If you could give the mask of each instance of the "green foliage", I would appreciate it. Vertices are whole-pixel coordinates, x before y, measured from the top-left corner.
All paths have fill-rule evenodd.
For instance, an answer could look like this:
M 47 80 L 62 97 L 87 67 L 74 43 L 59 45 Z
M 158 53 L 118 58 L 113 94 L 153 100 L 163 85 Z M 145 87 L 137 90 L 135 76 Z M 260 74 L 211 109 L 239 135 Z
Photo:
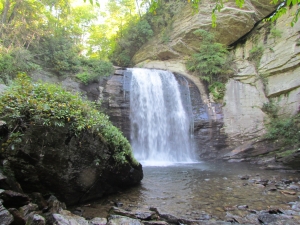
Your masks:
M 224 83 L 227 81 L 228 77 L 232 72 L 231 63 L 232 58 L 224 45 L 215 42 L 214 35 L 204 30 L 199 29 L 194 32 L 194 34 L 200 36 L 202 40 L 201 45 L 199 49 L 199 53 L 194 54 L 187 62 L 186 66 L 189 71 L 194 71 L 201 77 L 199 78 L 206 81 L 210 84 L 209 86 L 209 90 L 212 94 L 215 100 L 221 100 L 224 95 L 225 87 Z
M 268 102 L 263 104 L 262 111 L 263 111 L 268 114 L 271 118 L 277 118 L 278 116 L 278 105 L 273 102 L 275 101 L 270 101 Z
M 117 40 L 117 46 L 110 58 L 112 62 L 119 66 L 129 66 L 130 64 L 131 59 L 137 50 L 148 40 L 153 36 L 153 32 L 150 25 L 149 25 L 148 21 L 144 20 L 134 20 L 136 21 L 132 21 L 128 24 L 127 28 L 123 30 L 123 36 Z
M 74 95 L 55 85 L 43 83 L 33 83 L 25 74 L 20 74 L 7 91 L 2 94 L 0 98 L 0 118 L 6 121 L 10 132 L 9 137 L 6 143 L 11 149 L 18 142 L 23 141 L 21 138 L 24 131 L 32 125 L 36 125 L 60 127 L 67 126 L 71 132 L 78 136 L 82 131 L 91 132 L 99 136 L 102 140 L 106 142 L 113 153 L 113 156 L 117 163 L 124 163 L 129 160 L 136 164 L 138 164 L 132 156 L 131 146 L 128 141 L 116 127 L 112 125 L 105 114 L 99 112 L 96 104 L 88 101 L 84 101 L 78 94 Z
M 257 45 L 256 46 L 252 46 L 254 47 L 249 51 L 249 60 L 253 62 L 254 62 L 256 69 L 259 67 L 260 61 L 263 54 L 264 50 L 263 46 Z
M 9 51 L 8 52 L 2 51 L 0 53 L 0 79 L 3 83 L 8 84 L 11 79 L 12 79 L 13 75 L 19 72 L 28 72 L 35 69 L 38 69 L 39 67 L 38 65 L 32 62 L 32 57 L 31 53 L 27 50 L 23 48 L 16 48 Z
M 288 8 L 299 4 L 300 2 L 300 0 L 281 0 L 279 3 L 279 5 L 274 13 L 269 16 L 265 21 L 269 21 L 273 22 L 286 13 Z M 217 19 L 216 12 L 220 12 L 224 7 L 224 0 L 217 0 L 215 4 L 215 6 L 212 11 L 212 27 L 216 27 L 217 25 L 216 21 Z M 300 9 L 298 8 L 295 13 L 291 23 L 291 26 L 294 26 L 296 22 L 297 22 L 299 17 Z M 244 6 L 245 1 L 243 0 L 235 0 L 236 5 L 241 8 Z M 278 4 L 278 0 L 272 0 L 271 3 L 275 5 L 277 5 Z
M 205 80 L 211 83 L 215 80 L 218 80 L 217 75 L 222 72 L 225 65 L 226 59 L 228 56 L 228 52 L 225 46 L 219 43 L 214 42 L 214 35 L 206 31 L 202 30 L 198 30 L 193 33 L 199 35 L 202 39 L 201 45 L 199 49 L 199 53 L 194 54 L 187 62 L 187 69 L 191 71 L 195 71 L 199 74 L 201 79 Z
M 95 81 L 98 81 L 99 78 L 104 76 L 108 76 L 112 74 L 114 70 L 112 63 L 105 61 L 94 59 L 81 58 L 81 70 L 83 70 L 83 72 L 77 74 L 76 76 L 79 80 L 85 84 L 88 84 Z
M 272 27 L 270 31 L 270 34 L 272 38 L 276 39 L 277 38 L 281 38 L 282 36 L 282 31 L 279 30 L 274 27 Z
M 70 37 L 60 36 L 49 36 L 41 38 L 40 42 L 36 45 L 33 46 L 29 49 L 36 55 L 35 59 L 43 63 L 44 65 L 60 75 L 64 74 L 66 72 L 74 72 L 78 70 L 78 66 L 80 65 L 79 56 L 80 49 L 76 46 L 74 42 Z
M 213 83 L 208 87 L 210 93 L 213 95 L 214 100 L 222 100 L 224 96 L 226 88 L 225 89 L 225 84 L 220 82 L 217 82 L 217 81 Z
M 289 118 L 273 118 L 269 124 L 267 126 L 267 131 L 266 138 L 276 140 L 284 145 L 292 146 L 296 148 L 300 147 L 300 113 L 299 113 L 294 116 Z

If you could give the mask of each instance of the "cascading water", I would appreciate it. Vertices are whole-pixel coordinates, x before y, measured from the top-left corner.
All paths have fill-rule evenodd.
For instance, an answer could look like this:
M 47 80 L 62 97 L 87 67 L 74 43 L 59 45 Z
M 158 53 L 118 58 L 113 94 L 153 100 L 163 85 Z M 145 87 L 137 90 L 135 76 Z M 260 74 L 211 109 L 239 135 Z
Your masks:
M 167 165 L 175 163 L 188 163 L 195 162 L 193 151 L 191 147 L 190 125 L 191 123 L 183 106 L 181 98 L 178 84 L 174 76 L 171 72 L 159 70 L 139 69 L 131 69 L 132 74 L 130 90 L 130 98 L 131 142 L 135 157 L 144 165 Z

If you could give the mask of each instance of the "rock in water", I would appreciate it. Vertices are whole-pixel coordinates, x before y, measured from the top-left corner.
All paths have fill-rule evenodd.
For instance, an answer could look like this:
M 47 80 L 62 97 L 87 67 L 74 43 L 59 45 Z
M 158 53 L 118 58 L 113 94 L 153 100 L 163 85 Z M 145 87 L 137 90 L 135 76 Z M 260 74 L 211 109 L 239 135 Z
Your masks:
M 112 155 L 115 150 L 99 135 L 87 131 L 81 133 L 78 137 L 70 133 L 70 128 L 66 127 L 48 127 L 33 125 L 25 130 L 25 132 L 22 138 L 26 144 L 22 146 L 15 146 L 15 151 L 5 151 L 5 157 L 9 158 L 10 167 L 14 173 L 16 178 L 22 186 L 25 192 L 29 193 L 38 191 L 42 194 L 51 192 L 55 194 L 59 199 L 67 204 L 73 204 L 92 199 L 101 197 L 106 194 L 115 192 L 129 186 L 138 184 L 143 177 L 142 166 L 134 164 L 130 160 L 126 160 L 123 164 L 116 162 Z

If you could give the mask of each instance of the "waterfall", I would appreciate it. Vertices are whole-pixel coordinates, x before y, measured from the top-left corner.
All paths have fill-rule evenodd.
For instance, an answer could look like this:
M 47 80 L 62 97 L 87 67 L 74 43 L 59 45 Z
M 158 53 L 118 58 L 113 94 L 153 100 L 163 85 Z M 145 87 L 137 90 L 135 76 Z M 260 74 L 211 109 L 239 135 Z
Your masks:
M 174 76 L 171 72 L 159 70 L 139 69 L 131 69 L 132 75 L 130 89 L 130 109 L 131 131 L 131 143 L 135 157 L 144 165 L 167 165 L 175 163 L 188 163 L 195 162 L 194 156 L 191 143 L 190 126 L 191 122 L 182 103 L 178 84 Z

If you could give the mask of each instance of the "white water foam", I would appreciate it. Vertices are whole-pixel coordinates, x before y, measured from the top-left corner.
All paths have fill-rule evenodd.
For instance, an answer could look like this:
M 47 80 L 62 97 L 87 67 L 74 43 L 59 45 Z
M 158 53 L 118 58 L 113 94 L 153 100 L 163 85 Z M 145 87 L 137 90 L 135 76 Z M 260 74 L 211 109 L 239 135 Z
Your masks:
M 131 69 L 132 73 L 130 92 L 130 105 L 131 109 L 130 113 L 131 125 L 131 142 L 135 157 L 145 166 L 166 166 L 178 163 L 191 163 L 196 162 L 193 152 L 191 142 L 191 137 L 189 133 L 190 122 L 182 103 L 178 84 L 174 76 L 171 72 L 159 70 L 139 69 Z

